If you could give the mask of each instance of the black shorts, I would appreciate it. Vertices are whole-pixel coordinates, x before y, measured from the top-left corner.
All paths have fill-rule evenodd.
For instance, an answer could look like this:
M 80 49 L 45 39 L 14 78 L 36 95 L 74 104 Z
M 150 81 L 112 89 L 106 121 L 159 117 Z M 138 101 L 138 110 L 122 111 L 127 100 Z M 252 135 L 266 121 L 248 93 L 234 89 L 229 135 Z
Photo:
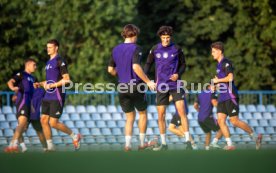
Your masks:
M 239 112 L 239 105 L 238 101 L 240 100 L 237 99 L 233 99 L 231 100 L 227 100 L 223 102 L 219 102 L 217 108 L 217 113 L 222 113 L 227 115 L 231 117 L 234 116 L 238 116 Z
M 181 120 L 179 115 L 175 114 L 170 122 L 172 124 L 173 124 L 178 127 L 179 126 L 181 126 Z
M 134 86 L 132 94 L 129 90 L 125 93 L 119 93 L 119 101 L 122 108 L 123 112 L 127 113 L 131 112 L 135 110 L 135 108 L 139 111 L 145 111 L 147 107 L 146 97 L 144 92 L 138 92 L 136 86 L 135 88 Z M 143 88 L 142 90 L 144 91 Z
M 157 100 L 157 106 L 164 105 L 169 105 L 169 96 L 172 95 L 174 103 L 175 102 L 179 100 L 183 100 L 185 97 L 185 93 L 183 89 L 180 89 L 180 92 L 177 92 L 177 90 L 170 90 L 167 92 L 163 93 L 159 91 L 157 91 L 157 96 L 156 94 Z
M 216 119 L 212 116 L 208 116 L 203 122 L 199 121 L 198 121 L 200 126 L 205 133 L 208 133 L 212 131 L 216 131 L 215 132 L 219 130 L 220 128 L 218 124 Z
M 51 117 L 56 118 L 60 118 L 61 114 L 62 116 L 64 101 L 62 104 L 57 100 L 43 100 L 42 103 L 42 114 L 49 115 Z
M 29 124 L 32 124 L 33 128 L 37 131 L 42 132 L 42 126 L 40 120 L 31 120 L 30 119 Z
M 30 119 L 31 107 L 30 105 L 24 104 L 22 105 L 18 104 L 17 106 L 16 104 L 16 109 L 17 111 L 16 116 L 18 120 L 19 116 L 24 116 L 28 118 L 26 119 Z

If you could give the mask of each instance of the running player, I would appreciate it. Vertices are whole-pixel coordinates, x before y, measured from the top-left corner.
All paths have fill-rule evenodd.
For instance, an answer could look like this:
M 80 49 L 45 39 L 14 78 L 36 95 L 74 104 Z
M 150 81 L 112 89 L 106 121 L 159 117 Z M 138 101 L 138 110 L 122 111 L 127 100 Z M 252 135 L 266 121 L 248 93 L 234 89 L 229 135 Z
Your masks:
M 151 89 L 155 89 L 155 84 L 151 81 L 148 78 L 144 73 L 140 65 L 142 54 L 141 49 L 136 43 L 138 36 L 140 31 L 138 27 L 132 24 L 128 24 L 124 26 L 121 36 L 124 38 L 124 43 L 120 43 L 120 44 L 113 48 L 112 55 L 108 67 L 108 72 L 114 76 L 118 75 L 118 80 L 119 84 L 126 84 L 128 88 L 124 91 L 119 91 L 119 99 L 122 109 L 126 115 L 125 134 L 125 151 L 131 151 L 131 141 L 132 135 L 133 125 L 135 118 L 135 107 L 139 113 L 139 127 L 140 135 L 139 133 L 140 141 L 140 145 L 138 150 L 142 150 L 146 148 L 145 142 L 145 137 L 147 126 L 147 112 L 146 114 L 147 103 L 145 99 L 145 95 L 143 91 L 139 91 L 138 85 L 144 81 Z M 133 86 L 133 91 L 129 88 Z M 130 84 L 133 81 L 134 86 Z
M 172 95 L 174 101 L 176 106 L 177 111 L 181 119 L 181 125 L 184 131 L 186 141 L 189 147 L 191 145 L 189 140 L 190 138 L 188 121 L 184 107 L 184 100 L 185 94 L 183 90 L 178 86 L 177 81 L 181 76 L 184 72 L 186 67 L 185 60 L 183 52 L 180 47 L 172 42 L 173 28 L 169 26 L 161 26 L 156 34 L 160 37 L 161 42 L 156 45 L 152 47 L 148 56 L 146 64 L 144 70 L 147 75 L 153 63 L 155 62 L 156 68 L 157 96 L 156 94 L 157 100 L 158 122 L 160 132 L 161 144 L 158 148 L 154 148 L 154 151 L 167 150 L 168 148 L 166 141 L 166 130 L 165 115 L 166 107 L 169 103 L 169 96 Z
M 246 123 L 240 120 L 238 116 L 239 112 L 239 104 L 238 91 L 234 83 L 234 77 L 233 73 L 234 71 L 233 66 L 231 61 L 224 56 L 224 46 L 222 42 L 216 42 L 211 44 L 211 50 L 213 58 L 218 62 L 216 71 L 217 75 L 212 79 L 215 84 L 218 84 L 219 88 L 218 106 L 217 108 L 218 118 L 218 122 L 221 130 L 226 140 L 227 144 L 225 147 L 226 150 L 233 150 L 236 148 L 232 145 L 232 141 L 230 137 L 229 129 L 226 123 L 227 116 L 229 116 L 231 124 L 236 127 L 240 128 L 249 134 L 252 139 L 256 141 L 256 150 L 260 149 L 261 145 L 262 135 L 260 134 L 256 136 L 251 127 Z
M 65 93 L 61 91 L 63 86 L 70 82 L 70 77 L 67 68 L 67 64 L 62 57 L 58 54 L 59 44 L 58 40 L 52 39 L 47 42 L 47 52 L 50 57 L 50 59 L 47 63 L 45 68 L 46 72 L 46 81 L 41 82 L 40 85 L 44 87 L 46 91 L 45 95 L 42 102 L 42 111 L 41 122 L 43 130 L 47 143 L 47 151 L 54 151 L 55 149 L 53 144 L 52 139 L 51 127 L 61 131 L 69 135 L 72 139 L 75 150 L 80 150 L 80 141 L 81 135 L 79 134 L 77 135 L 73 133 L 71 129 L 64 124 L 59 121 L 60 116 L 61 117 L 64 105 L 65 97 Z

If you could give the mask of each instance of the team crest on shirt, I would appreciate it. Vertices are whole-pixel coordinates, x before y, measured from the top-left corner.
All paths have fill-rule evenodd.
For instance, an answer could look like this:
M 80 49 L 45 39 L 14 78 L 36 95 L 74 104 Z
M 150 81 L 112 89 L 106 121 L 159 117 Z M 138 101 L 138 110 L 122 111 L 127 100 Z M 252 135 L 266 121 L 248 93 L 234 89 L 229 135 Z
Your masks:
M 49 64 L 44 68 L 47 70 L 51 69 L 53 67 Z
M 168 56 L 169 56 L 167 52 L 164 52 L 163 54 L 163 58 L 168 58 Z
M 161 58 L 161 54 L 160 53 L 156 53 L 156 57 L 159 58 Z

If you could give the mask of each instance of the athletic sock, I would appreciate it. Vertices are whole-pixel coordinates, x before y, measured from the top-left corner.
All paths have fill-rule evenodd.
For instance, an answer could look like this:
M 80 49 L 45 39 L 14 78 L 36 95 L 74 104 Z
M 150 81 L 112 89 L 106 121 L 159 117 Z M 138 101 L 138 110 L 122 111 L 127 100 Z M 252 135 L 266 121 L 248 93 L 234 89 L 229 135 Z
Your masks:
M 129 147 L 131 148 L 131 140 L 132 136 L 125 136 L 126 145 L 124 146 Z
M 211 148 L 209 146 L 205 146 L 205 150 L 209 150 Z
M 27 148 L 24 142 L 22 142 L 21 144 L 20 142 L 20 147 L 21 147 L 23 152 L 24 152 L 28 149 Z
M 212 142 L 212 144 L 217 144 L 218 143 L 218 139 L 216 138 L 214 138 Z
M 184 132 L 185 138 L 186 143 L 188 141 L 190 141 L 190 135 L 188 131 L 186 132 Z
M 166 145 L 167 144 L 166 141 L 166 135 L 164 134 L 160 134 L 161 142 L 161 144 Z
M 231 138 L 227 138 L 225 139 L 226 141 L 228 146 L 232 146 L 232 142 Z
M 46 140 L 48 149 L 51 150 L 55 149 L 54 148 L 54 146 L 52 140 L 50 139 L 51 140 Z
M 145 137 L 145 133 L 141 133 L 139 134 L 140 142 L 140 146 L 144 146 Z
M 72 131 L 72 135 L 71 133 L 70 136 L 74 141 L 77 140 L 77 135 L 75 135 Z

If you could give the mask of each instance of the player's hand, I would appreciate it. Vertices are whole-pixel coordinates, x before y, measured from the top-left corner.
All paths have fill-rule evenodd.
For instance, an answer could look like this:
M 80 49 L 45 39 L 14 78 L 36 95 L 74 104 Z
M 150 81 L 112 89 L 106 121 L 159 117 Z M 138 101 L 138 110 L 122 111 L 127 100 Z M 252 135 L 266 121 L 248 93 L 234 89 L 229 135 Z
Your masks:
M 12 97 L 12 102 L 14 102 L 15 103 L 17 99 L 17 95 L 15 93 Z
M 34 88 L 39 88 L 40 87 L 40 83 L 36 82 L 34 83 L 33 84 Z
M 46 83 L 47 85 L 46 81 L 41 81 L 43 82 L 39 82 L 39 85 L 44 88 L 45 88 Z
M 179 74 L 173 74 L 172 76 L 171 74 L 170 80 L 175 81 L 177 81 L 179 76 L 177 75 Z
M 218 79 L 219 80 L 216 75 L 215 78 L 212 79 L 213 83 L 216 83 L 214 84 L 219 83 Z
M 147 84 L 150 89 L 151 91 L 152 89 L 152 91 L 156 89 L 156 84 L 154 82 L 150 81 L 147 83 Z
M 12 90 L 13 91 L 17 93 L 19 89 L 19 87 L 13 87 Z

